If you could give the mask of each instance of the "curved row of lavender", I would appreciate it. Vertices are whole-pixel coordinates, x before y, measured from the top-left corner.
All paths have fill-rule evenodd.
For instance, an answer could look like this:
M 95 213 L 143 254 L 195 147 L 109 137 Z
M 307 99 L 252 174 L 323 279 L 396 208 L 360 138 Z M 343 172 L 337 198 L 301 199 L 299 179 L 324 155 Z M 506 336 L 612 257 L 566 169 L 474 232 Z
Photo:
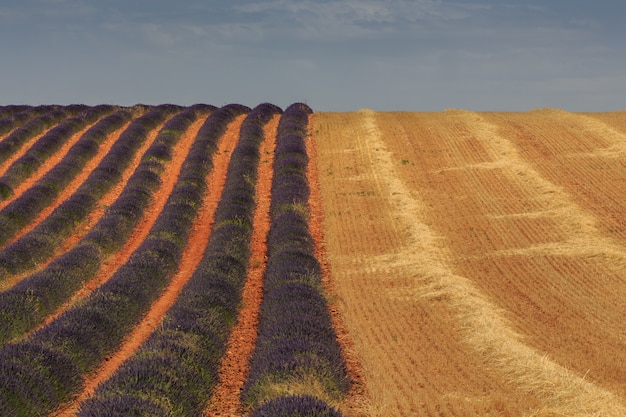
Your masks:
M 133 357 L 122 366 L 112 378 L 99 387 L 95 395 L 83 404 L 79 417 L 140 415 L 145 416 L 200 416 L 217 380 L 217 368 L 225 350 L 228 337 L 235 322 L 247 271 L 255 205 L 255 188 L 259 158 L 259 146 L 264 137 L 263 127 L 273 115 L 283 111 L 274 105 L 264 103 L 254 108 L 241 125 L 239 141 L 232 154 L 223 191 L 214 216 L 214 224 L 203 258 L 160 326 Z
M 263 300 L 260 309 L 259 333 L 252 359 L 249 376 L 242 394 L 242 402 L 253 410 L 253 416 L 337 416 L 339 412 L 326 405 L 326 401 L 338 402 L 346 395 L 350 385 L 345 363 L 331 320 L 321 282 L 321 268 L 315 256 L 314 243 L 308 229 L 308 208 L 309 188 L 306 174 L 308 159 L 305 141 L 310 107 L 296 102 L 286 109 L 280 121 L 275 154 L 270 213 L 271 224 L 268 236 L 268 262 L 264 277 Z M 311 400 L 309 396 L 291 396 L 284 393 L 303 388 L 303 394 L 313 394 L 313 387 L 322 387 L 324 399 Z
M 101 117 L 113 111 L 114 107 L 109 105 L 102 105 L 93 107 L 85 106 L 75 106 L 82 111 L 72 117 L 64 119 L 61 123 L 48 131 L 21 156 L 11 164 L 7 170 L 0 178 L 0 199 L 4 200 L 13 195 L 13 190 L 34 173 L 51 156 L 57 151 L 76 133 L 97 120 Z M 69 111 L 75 111 L 73 106 Z
M 119 197 L 107 210 L 99 221 L 79 243 L 41 270 L 30 275 L 8 290 L 0 293 L 0 343 L 19 337 L 39 324 L 74 293 L 84 283 L 96 274 L 106 256 L 121 248 L 141 217 L 160 181 L 154 173 L 154 164 L 148 155 L 162 153 L 164 148 L 174 145 L 167 135 L 158 135 Z M 73 195 L 59 206 L 38 228 L 45 237 L 47 233 L 46 224 L 51 223 L 53 230 L 63 223 L 68 229 L 83 220 L 96 206 L 99 200 L 122 179 L 122 173 L 126 170 L 150 131 L 178 112 L 179 108 L 166 105 L 155 107 L 131 123 L 118 139 L 97 167 Z M 0 277 L 10 272 L 1 270 L 7 268 L 8 260 L 0 260 Z M 171 120 L 173 127 L 177 123 L 175 115 Z M 25 251 L 26 256 L 33 250 L 27 247 Z M 156 172 L 164 170 L 162 165 Z
M 97 154 L 99 146 L 106 138 L 108 134 L 119 128 L 132 118 L 132 112 L 123 109 L 103 118 L 86 132 L 81 137 L 61 160 L 31 187 L 0 211 L 0 216 L 13 220 L 0 233 L 0 246 L 10 239 L 33 220 L 39 213 L 56 200 L 62 191 L 84 168 L 87 163 Z M 47 226 L 40 226 L 12 244 L 0 250 L 0 281 L 3 277 L 5 272 L 12 274 L 20 273 L 40 262 L 51 255 L 56 242 L 67 235 L 73 229 L 64 225 L 69 222 L 73 227 L 76 222 L 57 220 L 56 228 L 47 218 Z M 46 229 L 49 233 L 40 233 Z
M 34 109 L 35 107 L 28 105 L 4 105 L 0 107 L 0 126 L 3 125 L 3 120 L 6 118 L 11 118 L 17 114 L 20 113 L 28 112 Z M 0 128 L 0 135 L 6 133 L 1 127 Z
M 27 105 L 21 105 L 17 106 L 4 106 L 0 114 L 0 135 L 6 135 L 8 136 L 0 140 L 0 163 L 4 161 L 24 144 L 23 140 L 28 140 L 28 136 L 14 136 L 12 140 L 2 144 L 7 139 L 9 134 L 15 129 L 17 129 L 29 121 L 35 118 L 53 110 L 59 108 L 59 106 L 53 105 L 29 106 Z
M 84 109 L 84 106 L 39 106 L 31 110 L 24 110 L 25 114 L 20 116 L 16 115 L 12 120 L 8 120 L 3 123 L 6 130 L 11 131 L 9 135 L 0 142 L 0 164 L 3 163 L 36 136 L 48 129 L 61 122 L 68 117 L 75 114 Z
M 20 342 L 3 346 L 0 350 L 0 415 L 23 416 L 45 415 L 51 412 L 80 391 L 84 384 L 85 375 L 94 370 L 106 357 L 118 349 L 128 331 L 136 324 L 165 287 L 177 269 L 182 251 L 186 244 L 191 224 L 201 203 L 201 193 L 194 181 L 189 181 L 188 177 L 197 178 L 197 174 L 189 169 L 188 159 L 197 157 L 189 153 L 173 191 L 146 238 L 125 264 L 116 271 L 111 278 L 90 295 L 49 324 Z M 144 156 L 144 162 L 151 164 L 153 172 L 145 171 L 146 177 L 140 180 L 159 183 L 158 174 L 171 157 L 171 147 L 198 116 L 195 111 L 182 112 L 186 120 L 177 117 L 178 125 L 162 133 L 172 144 L 163 143 L 163 148 Z M 138 200 L 151 197 L 137 193 Z

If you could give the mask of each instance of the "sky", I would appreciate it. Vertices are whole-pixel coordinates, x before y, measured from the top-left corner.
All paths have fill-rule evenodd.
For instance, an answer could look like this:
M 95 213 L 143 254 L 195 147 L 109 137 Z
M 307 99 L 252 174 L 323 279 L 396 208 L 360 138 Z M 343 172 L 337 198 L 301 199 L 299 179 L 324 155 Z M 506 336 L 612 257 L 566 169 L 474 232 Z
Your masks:
M 546 107 L 577 111 L 606 111 L 626 109 L 626 1 L 620 0 L 265 0 L 1 0 L 0 5 L 0 104 L 117 104 L 121 105 L 174 103 L 180 105 L 241 103 L 251 107 L 266 101 L 284 108 L 294 102 L 306 102 L 316 111 L 354 111 L 365 107 L 380 111 L 440 111 L 451 107 L 471 110 L 522 111 Z

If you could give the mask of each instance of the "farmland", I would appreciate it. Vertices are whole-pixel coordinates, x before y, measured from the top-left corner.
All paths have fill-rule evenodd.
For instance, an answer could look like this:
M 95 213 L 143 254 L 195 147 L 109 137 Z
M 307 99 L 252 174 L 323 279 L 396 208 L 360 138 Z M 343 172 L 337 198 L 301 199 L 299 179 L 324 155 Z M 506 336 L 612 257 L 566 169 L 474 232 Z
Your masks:
M 626 226 L 626 112 L 576 113 L 547 109 L 513 113 L 454 110 L 439 112 L 315 112 L 300 102 L 283 109 L 265 102 L 253 108 L 237 104 L 180 106 L 0 106 L 0 414 L 10 416 L 238 416 L 402 416 L 626 416 Z

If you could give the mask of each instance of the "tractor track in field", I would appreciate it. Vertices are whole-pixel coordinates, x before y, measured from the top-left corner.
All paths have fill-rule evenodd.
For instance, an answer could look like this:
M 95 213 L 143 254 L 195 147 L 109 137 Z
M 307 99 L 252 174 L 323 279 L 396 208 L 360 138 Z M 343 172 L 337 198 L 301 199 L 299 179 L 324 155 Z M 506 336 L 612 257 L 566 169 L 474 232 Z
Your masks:
M 356 353 L 353 340 L 347 328 L 337 300 L 337 293 L 332 275 L 328 257 L 324 227 L 324 215 L 321 195 L 318 165 L 318 143 L 313 137 L 315 133 L 312 127 L 316 125 L 316 114 L 311 114 L 309 118 L 307 148 L 307 153 L 309 157 L 309 163 L 307 169 L 307 176 L 310 189 L 310 196 L 309 200 L 310 216 L 309 225 L 311 235 L 315 243 L 315 254 L 321 266 L 323 275 L 322 279 L 334 328 L 345 358 L 348 374 L 352 384 L 346 400 L 341 405 L 340 409 L 349 416 L 364 416 L 371 405 L 369 401 L 369 395 L 364 381 L 362 365 Z

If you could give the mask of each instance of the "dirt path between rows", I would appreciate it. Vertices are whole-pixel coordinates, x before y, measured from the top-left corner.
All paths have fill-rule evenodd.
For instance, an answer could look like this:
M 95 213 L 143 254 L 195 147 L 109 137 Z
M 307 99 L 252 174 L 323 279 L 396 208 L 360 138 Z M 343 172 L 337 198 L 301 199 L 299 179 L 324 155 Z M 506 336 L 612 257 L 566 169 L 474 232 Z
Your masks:
M 109 134 L 107 137 L 99 146 L 97 154 L 88 161 L 76 177 L 65 187 L 60 191 L 58 196 L 49 206 L 45 208 L 27 225 L 23 228 L 11 239 L 6 243 L 6 247 L 31 231 L 65 201 L 72 196 L 98 166 L 102 160 L 122 134 L 128 127 L 132 121 L 131 120 L 117 130 Z M 47 160 L 46 164 L 56 164 L 56 161 Z M 53 167 L 46 167 L 45 172 L 49 171 Z M 136 114 L 135 118 L 141 116 Z
M 130 164 L 122 174 L 122 179 L 106 193 L 98 203 L 95 209 L 90 212 L 85 220 L 77 226 L 73 233 L 61 243 L 53 255 L 45 261 L 38 264 L 36 268 L 11 277 L 0 284 L 0 290 L 5 291 L 27 277 L 45 268 L 55 259 L 75 246 L 98 222 L 106 210 L 121 194 L 128 180 L 139 165 L 144 154 L 157 137 L 159 132 L 166 122 L 165 121 L 149 132 L 144 142 L 137 151 Z M 116 267 L 113 265 L 120 265 L 128 258 L 136 246 L 131 246 L 137 242 L 131 238 L 124 247 L 104 261 L 98 276 L 100 277 L 109 276 Z M 105 279 L 89 281 L 76 295 L 71 301 L 61 308 L 62 311 L 79 299 L 84 297 Z M 137 233 L 142 227 L 137 227 L 133 233 Z M 104 272 L 109 264 L 108 272 Z
M 249 372 L 249 363 L 256 343 L 260 306 L 263 294 L 263 276 L 267 261 L 267 235 L 270 226 L 269 211 L 271 196 L 271 188 L 273 173 L 273 159 L 276 142 L 276 133 L 280 115 L 275 115 L 264 127 L 264 139 L 260 146 L 260 160 L 255 191 L 256 206 L 253 221 L 253 232 L 251 238 L 251 252 L 247 278 L 243 289 L 241 307 L 238 313 L 237 322 L 227 343 L 226 353 L 221 362 L 218 373 L 218 384 L 204 412 L 205 417 L 219 417 L 242 416 L 244 411 L 240 401 L 241 390 Z
M 60 121 L 41 133 L 36 135 L 29 139 L 12 155 L 0 165 L 0 177 L 5 174 L 8 169 L 15 161 L 21 157 L 40 139 L 51 130 L 58 126 L 62 121 Z M 0 207 L 2 207 L 3 202 L 0 202 Z
M 0 210 L 1 210 L 22 194 L 26 190 L 31 187 L 49 171 L 53 167 L 63 159 L 72 147 L 81 138 L 83 134 L 100 121 L 100 118 L 71 136 L 55 153 L 45 160 L 43 164 L 29 177 L 13 189 L 13 195 L 9 198 L 0 202 Z
M 548 358 L 553 350 L 571 343 L 558 325 L 528 314 L 534 302 L 549 311 L 551 297 L 560 297 L 561 319 L 599 302 L 597 309 L 613 316 L 620 303 L 610 306 L 584 283 L 583 275 L 593 273 L 588 259 L 567 264 L 553 255 L 547 258 L 537 250 L 558 245 L 567 250 L 567 234 L 578 228 L 582 234 L 589 228 L 576 220 L 582 212 L 574 202 L 560 199 L 559 191 L 522 160 L 510 142 L 474 113 L 453 111 L 432 114 L 359 112 L 350 114 L 318 113 L 314 136 L 318 142 L 320 181 L 328 255 L 340 310 L 363 367 L 364 380 L 372 401 L 367 415 L 482 416 L 505 416 L 626 415 L 624 406 L 616 395 L 587 380 L 586 376 Z M 549 340 L 557 333 L 562 338 L 543 345 L 536 340 Z M 537 247 L 519 257 L 520 247 Z M 595 366 L 606 366 L 599 355 Z M 588 339 L 588 347 L 593 346 L 595 337 Z
M 182 254 L 178 270 L 170 283 L 163 293 L 152 305 L 150 309 L 140 322 L 129 334 L 118 351 L 106 360 L 98 370 L 86 379 L 84 390 L 70 406 L 59 413 L 57 417 L 67 417 L 75 415 L 81 403 L 92 395 L 98 385 L 111 377 L 114 373 L 125 361 L 132 356 L 160 323 L 168 310 L 174 303 L 180 292 L 193 273 L 201 259 L 213 225 L 213 216 L 225 181 L 230 154 L 238 139 L 240 125 L 245 116 L 240 116 L 229 125 L 226 132 L 220 139 L 214 161 L 214 165 L 207 179 L 208 187 L 196 220 L 192 224 L 188 242 Z M 167 168 L 174 171 L 164 178 L 171 182 L 167 189 L 163 188 L 157 193 L 166 200 L 172 191 L 182 164 L 190 147 L 205 119 L 202 118 L 192 124 L 176 147 L 173 157 Z M 150 217 L 157 218 L 166 202 L 152 210 Z

